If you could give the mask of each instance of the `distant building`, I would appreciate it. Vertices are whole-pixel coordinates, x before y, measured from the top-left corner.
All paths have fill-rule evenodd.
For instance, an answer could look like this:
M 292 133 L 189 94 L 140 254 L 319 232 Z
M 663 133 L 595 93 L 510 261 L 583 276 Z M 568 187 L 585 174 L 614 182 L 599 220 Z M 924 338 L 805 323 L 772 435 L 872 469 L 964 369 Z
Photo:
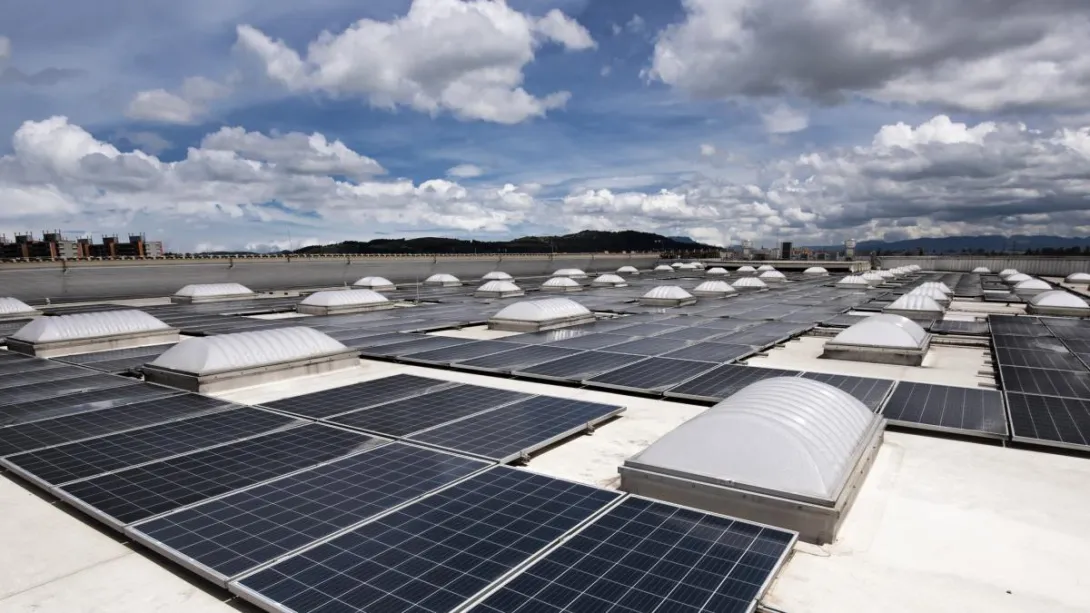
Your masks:
M 848 239 L 844 241 L 845 251 L 845 259 L 849 260 L 853 260 L 855 256 L 855 251 L 856 243 L 855 239 Z
M 789 241 L 783 241 L 780 246 L 780 254 L 779 259 L 784 260 L 792 260 L 792 253 L 793 243 Z
M 0 259 L 23 259 L 72 260 L 84 258 L 103 258 L 107 259 L 122 258 L 162 257 L 164 253 L 162 241 L 147 242 L 142 234 L 129 234 L 127 242 L 121 242 L 116 235 L 102 237 L 102 242 L 95 244 L 91 238 L 84 237 L 74 240 L 65 239 L 60 231 L 47 231 L 42 233 L 42 239 L 37 241 L 31 233 L 16 234 L 13 241 L 0 234 Z

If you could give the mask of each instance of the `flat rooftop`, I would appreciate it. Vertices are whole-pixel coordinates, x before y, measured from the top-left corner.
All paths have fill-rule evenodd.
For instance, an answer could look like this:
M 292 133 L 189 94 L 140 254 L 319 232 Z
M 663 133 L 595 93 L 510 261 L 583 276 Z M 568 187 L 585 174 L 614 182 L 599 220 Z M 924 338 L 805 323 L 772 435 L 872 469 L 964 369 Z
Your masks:
M 824 344 L 849 320 L 839 315 L 876 313 L 897 287 L 851 292 L 826 286 L 837 279 L 812 280 L 792 275 L 787 287 L 675 309 L 642 309 L 633 301 L 650 286 L 670 283 L 690 288 L 702 280 L 695 276 L 660 279 L 645 273 L 630 288 L 589 290 L 568 296 L 609 317 L 592 334 L 616 334 L 615 345 L 575 349 L 582 332 L 555 332 L 529 337 L 487 330 L 481 317 L 514 300 L 486 301 L 472 299 L 472 283 L 452 291 L 431 290 L 419 307 L 352 316 L 294 318 L 287 302 L 269 301 L 276 312 L 220 314 L 216 309 L 169 306 L 150 298 L 137 304 L 190 334 L 218 333 L 264 325 L 314 325 L 364 352 L 357 367 L 212 394 L 215 398 L 247 405 L 263 405 L 316 392 L 401 375 L 625 407 L 624 413 L 533 452 L 520 465 L 534 473 L 613 490 L 619 487 L 618 466 L 681 424 L 707 410 L 714 401 L 685 401 L 669 396 L 687 377 L 663 388 L 622 390 L 593 387 L 595 374 L 546 379 L 533 376 L 534 366 L 503 362 L 503 351 L 547 345 L 616 355 L 621 344 L 641 341 L 631 363 L 700 345 L 751 346 L 753 350 L 714 362 L 695 362 L 690 377 L 697 378 L 728 362 L 737 367 L 782 370 L 785 376 L 828 374 L 888 381 L 891 390 L 912 383 L 1007 394 L 994 346 L 1013 325 L 1042 325 L 1034 318 L 998 319 L 982 333 L 969 326 L 966 334 L 935 332 L 923 365 L 914 367 L 820 358 Z M 791 613 L 810 611 L 1082 611 L 1090 609 L 1090 586 L 1084 576 L 1090 558 L 1090 450 L 1060 449 L 1005 438 L 978 438 L 971 432 L 933 432 L 902 423 L 888 429 L 874 462 L 834 542 L 821 546 L 799 542 L 759 601 L 770 610 Z M 7 519 L 0 526 L 0 611 L 199 611 L 258 611 L 253 605 L 129 540 L 10 472 L 0 477 L 0 505 Z M 418 353 L 446 349 L 425 339 L 510 343 L 476 364 L 486 371 L 465 369 L 463 362 L 413 362 L 413 353 L 381 352 L 392 332 L 421 343 Z M 944 320 L 971 324 L 1022 313 L 1022 304 L 956 297 Z M 988 283 L 978 275 L 920 274 L 917 281 L 945 279 L 952 286 Z M 529 289 L 541 282 L 537 279 L 518 281 Z

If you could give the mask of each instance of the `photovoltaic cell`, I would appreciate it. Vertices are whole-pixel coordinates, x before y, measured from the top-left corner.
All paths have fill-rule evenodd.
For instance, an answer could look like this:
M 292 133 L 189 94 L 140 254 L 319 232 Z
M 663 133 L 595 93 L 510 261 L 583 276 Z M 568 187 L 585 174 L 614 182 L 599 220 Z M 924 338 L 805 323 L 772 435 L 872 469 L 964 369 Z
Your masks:
M 0 391 L 0 405 L 11 405 L 25 403 L 53 397 L 74 394 L 81 394 L 96 390 L 126 386 L 137 385 L 137 381 L 133 379 L 81 369 L 86 375 L 78 377 L 34 383 L 25 385 L 6 388 Z M 4 406 L 0 406 L 0 413 L 4 410 Z
M 447 364 L 454 361 L 467 360 L 517 348 L 518 345 L 508 342 L 489 340 L 478 341 L 466 343 L 448 347 L 404 355 L 402 359 L 406 361 L 436 364 Z
M 1062 398 L 1014 393 L 1007 393 L 1011 422 L 1013 439 L 1017 441 L 1084 450 L 1090 449 L 1090 401 L 1070 398 Z
M 726 334 L 729 332 L 721 330 L 717 331 L 710 329 L 697 326 L 689 327 L 673 332 L 665 333 L 654 338 L 681 340 L 688 341 L 706 341 L 711 340 L 717 336 Z
M 42 367 L 15 373 L 5 373 L 0 379 L 0 390 L 15 387 L 21 387 L 49 381 L 83 377 L 94 373 L 84 368 L 65 365 L 49 368 Z M 0 391 L 0 394 L 6 395 L 6 392 Z
M 701 342 L 663 355 L 662 357 L 720 363 L 730 362 L 753 354 L 756 350 L 748 345 L 738 345 L 715 342 Z
M 693 344 L 690 341 L 666 339 L 659 337 L 648 337 L 646 338 L 640 338 L 624 343 L 609 347 L 609 352 L 618 353 L 624 353 L 645 356 L 654 356 L 675 351 Z
M 391 357 L 466 344 L 472 342 L 467 339 L 438 336 L 422 336 L 406 342 L 382 345 L 375 347 L 367 347 L 360 349 L 363 355 Z
M 683 329 L 684 327 L 657 323 L 637 323 L 637 324 L 623 327 L 617 330 L 617 333 L 629 336 L 644 337 L 656 336 L 668 332 L 675 332 Z
M 194 394 L 187 394 L 157 399 L 105 409 L 81 413 L 0 428 L 0 456 L 4 456 L 104 435 L 164 422 L 239 405 Z
M 582 613 L 588 610 L 603 613 L 633 613 L 646 611 L 744 613 L 754 610 L 755 603 L 789 553 L 796 538 L 794 533 L 631 496 L 521 573 L 472 610 L 487 613 Z
M 455 362 L 450 365 L 456 368 L 502 372 L 509 372 L 522 368 L 578 354 L 579 350 L 547 346 L 527 346 L 474 359 Z
M 1065 349 L 1061 352 L 1044 350 L 1035 350 L 1015 349 L 1004 347 L 995 347 L 995 353 L 1000 365 L 1060 370 L 1079 371 L 1086 372 L 1086 368 L 1076 356 Z
M 412 375 L 400 374 L 392 376 L 321 391 L 266 403 L 262 406 L 313 419 L 320 419 L 342 413 L 405 398 L 452 385 L 450 382 Z
M 1043 350 L 1064 353 L 1066 349 L 1063 341 L 1055 338 L 1045 337 L 1036 337 L 1009 335 L 1001 335 L 993 334 L 992 339 L 993 346 L 1013 349 L 1026 350 Z
M 222 582 L 283 555 L 311 544 L 336 532 L 471 474 L 487 466 L 485 462 L 398 443 L 391 444 L 351 456 L 137 524 L 130 530 L 138 540 L 168 555 L 201 567 L 205 574 L 214 575 Z
M 595 333 L 550 343 L 549 347 L 558 347 L 572 349 L 593 350 L 628 342 L 637 337 L 625 336 L 619 334 L 601 333 Z
M 514 375 L 555 380 L 580 381 L 600 373 L 615 369 L 628 364 L 632 364 L 643 359 L 640 355 L 614 353 L 603 351 L 588 351 L 573 356 L 559 359 L 514 371 Z
M 379 439 L 318 424 L 301 426 L 108 474 L 62 486 L 56 493 L 83 508 L 89 509 L 114 526 L 125 525 L 235 490 L 360 451 L 382 443 Z
M 998 438 L 1004 438 L 1008 432 L 1005 409 L 1001 392 L 991 390 L 906 382 L 899 382 L 891 397 L 882 410 L 882 414 L 892 423 L 903 426 Z
M 1079 372 L 1026 368 L 1011 366 L 1000 366 L 999 370 L 1005 391 L 1041 395 L 1090 399 L 1090 372 Z
M 330 418 L 329 422 L 395 437 L 399 437 L 515 401 L 530 398 L 529 394 L 474 385 L 462 385 L 437 391 L 432 393 L 396 401 Z
M 665 396 L 716 402 L 724 399 L 752 383 L 774 377 L 795 377 L 801 373 L 797 371 L 727 364 L 721 366 L 666 391 Z
M 877 411 L 895 383 L 889 380 L 812 372 L 804 372 L 801 376 L 805 378 L 816 380 L 834 386 L 851 395 L 860 401 L 873 411 Z
M 624 407 L 554 397 L 538 396 L 491 411 L 430 429 L 407 437 L 411 440 L 501 462 L 509 461 L 585 429 L 589 426 L 623 412 Z
M 387 613 L 410 611 L 451 611 L 618 498 L 618 493 L 498 466 L 232 583 L 232 589 L 246 599 L 298 613 L 337 611 L 380 611 Z
M 950 320 L 941 320 L 934 323 L 931 328 L 931 332 L 945 334 L 954 334 L 980 336 L 987 336 L 989 333 L 989 326 L 987 322 L 974 322 Z
M 290 417 L 256 409 L 244 407 L 81 441 L 11 456 L 5 459 L 5 464 L 50 485 L 56 485 L 105 473 L 172 456 L 303 423 Z
M 1001 318 L 991 315 L 989 319 L 990 328 L 993 334 L 998 334 L 1035 337 L 1040 336 L 1052 336 L 1052 332 L 1035 318 L 1023 317 L 1011 317 Z
M 61 368 L 69 368 L 69 365 L 56 361 L 43 359 L 29 358 L 5 360 L 0 363 L 0 377 L 18 376 L 22 373 L 31 373 L 45 370 Z
M 43 399 L 0 407 L 0 426 L 14 425 L 113 407 L 163 397 L 181 395 L 182 391 L 148 384 L 135 384 L 102 389 L 87 392 Z
M 587 386 L 647 392 L 660 392 L 717 367 L 715 363 L 659 357 L 652 357 L 587 379 L 582 382 Z

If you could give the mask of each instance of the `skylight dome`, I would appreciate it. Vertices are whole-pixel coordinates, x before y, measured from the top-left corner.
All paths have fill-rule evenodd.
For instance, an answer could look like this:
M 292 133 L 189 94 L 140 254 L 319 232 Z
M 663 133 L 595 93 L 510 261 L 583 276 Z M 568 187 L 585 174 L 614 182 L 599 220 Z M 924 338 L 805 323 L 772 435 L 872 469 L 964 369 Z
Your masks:
M 18 319 L 36 316 L 41 314 L 38 310 L 13 297 L 0 297 L 0 320 L 9 319 Z
M 900 297 L 883 309 L 883 312 L 905 316 L 932 315 L 939 315 L 944 312 L 944 307 L 929 296 L 909 293 Z
M 706 270 L 705 273 L 706 276 L 728 276 L 729 272 L 725 268 L 719 267 L 713 267 Z
M 1004 277 L 1004 281 L 1011 285 L 1016 284 L 1033 278 L 1028 275 L 1023 273 L 1015 273 Z
M 675 270 L 669 265 L 659 265 L 654 268 L 654 272 L 665 273 L 671 273 Z
M 769 270 L 759 274 L 759 278 L 768 283 L 782 283 L 786 281 L 786 277 L 783 273 L 776 270 Z
M 41 357 L 49 357 L 172 342 L 178 340 L 178 331 L 147 313 L 137 310 L 116 310 L 35 318 L 7 338 L 10 350 Z
M 980 266 L 982 267 L 977 267 L 972 270 L 972 273 L 977 274 L 990 274 L 990 269 L 986 267 Z
M 506 306 L 489 319 L 488 325 L 490 329 L 527 332 L 547 330 L 593 322 L 595 317 L 586 307 L 568 298 L 548 298 L 543 299 L 520 301 Z
M 582 286 L 578 282 L 571 278 L 567 277 L 552 277 L 543 283 L 541 287 L 542 291 L 559 292 L 567 292 L 582 291 Z
M 235 283 L 214 283 L 210 284 L 192 284 L 183 286 L 171 298 L 172 302 L 181 303 L 194 303 L 246 299 L 256 297 L 256 293 L 241 284 Z
M 892 271 L 886 270 L 877 271 L 877 274 L 886 280 L 895 278 L 897 276 Z
M 752 274 L 756 273 L 756 269 L 749 265 L 743 265 L 737 269 L 737 273 L 742 274 Z
M 370 289 L 350 289 L 348 290 L 333 290 L 316 292 L 305 298 L 295 309 L 300 313 L 316 315 L 325 315 L 351 313 L 394 308 L 394 304 L 381 294 Z
M 593 280 L 591 285 L 595 287 L 624 287 L 628 285 L 624 278 L 614 274 L 603 274 Z
M 883 277 L 874 271 L 869 271 L 860 275 L 868 284 L 872 285 L 876 285 L 881 283 L 884 281 Z
M 861 276 L 857 275 L 848 275 L 836 283 L 837 287 L 845 288 L 862 289 L 869 287 L 868 281 Z
M 731 285 L 724 281 L 716 280 L 709 280 L 698 285 L 691 293 L 697 296 L 722 297 L 738 293 Z
M 826 276 L 829 274 L 828 270 L 823 267 L 810 267 L 804 270 L 804 275 L 813 276 Z
M 440 273 L 429 276 L 424 282 L 424 285 L 449 287 L 458 286 L 462 284 L 458 278 L 451 274 Z
M 478 287 L 475 293 L 475 297 L 496 298 L 500 298 L 518 296 L 524 295 L 524 291 L 514 283 L 510 281 L 498 280 L 489 281 Z
M 699 267 L 690 263 L 683 263 L 676 268 L 679 270 L 684 270 L 688 271 L 701 269 Z
M 1090 315 L 1090 305 L 1084 299 L 1069 292 L 1058 290 L 1051 290 L 1039 293 L 1030 298 L 1027 310 L 1034 314 L 1079 317 L 1085 317 Z
M 1051 285 L 1040 279 L 1031 278 L 1014 284 L 1013 291 L 1016 295 L 1024 298 L 1034 296 L 1040 293 L 1048 291 L 1053 289 Z
M 359 287 L 370 289 L 376 291 L 391 291 L 396 289 L 396 286 L 390 281 L 384 277 L 372 276 L 366 276 L 356 281 L 353 285 Z
M 952 289 L 948 287 L 945 283 L 939 282 L 926 282 L 921 284 L 917 287 L 930 288 L 934 288 L 943 293 L 949 296 L 953 293 Z
M 1018 274 L 1017 270 L 1012 268 L 1008 268 L 1003 270 L 998 273 L 1001 278 L 1005 279 L 1011 275 Z
M 483 281 L 504 280 L 511 280 L 512 276 L 506 272 L 498 271 L 493 271 L 484 275 L 482 278 Z
M 640 298 L 640 305 L 661 306 L 682 306 L 695 303 L 696 301 L 695 297 L 680 286 L 658 286 L 651 289 Z
M 694 262 L 690 262 L 690 266 L 691 266 L 696 269 L 704 269 L 705 265 L 701 262 L 697 261 L 692 261 Z
M 638 275 L 639 271 L 636 267 L 628 265 L 619 267 L 617 270 L 617 274 L 628 275 Z
M 950 297 L 935 287 L 921 287 L 916 288 L 904 295 L 909 296 L 917 296 L 929 298 L 941 304 L 949 304 L 950 300 Z
M 844 330 L 835 337 L 834 341 L 839 344 L 873 347 L 900 348 L 921 348 L 928 338 L 927 332 L 918 324 L 903 316 L 888 314 L 877 314 L 868 317 Z
M 587 275 L 583 270 L 575 268 L 564 268 L 558 270 L 553 273 L 553 277 L 585 278 Z
M 1065 282 L 1069 284 L 1090 284 L 1090 274 L 1086 273 L 1078 272 L 1080 273 L 1073 273 L 1069 275 L 1065 278 Z
M 198 392 L 220 391 L 271 381 L 358 366 L 358 352 L 323 333 L 308 327 L 299 326 L 269 329 L 186 339 L 162 354 L 144 368 L 145 377 L 150 381 Z
M 752 291 L 756 290 L 767 289 L 765 282 L 758 278 L 754 277 L 747 277 L 735 280 L 732 285 L 736 290 L 743 291 L 747 290 Z
M 851 395 L 831 385 L 805 378 L 777 377 L 755 382 L 678 427 L 624 463 L 621 472 L 622 490 L 753 519 L 775 517 L 776 524 L 799 531 L 803 539 L 819 543 L 832 541 L 842 513 L 846 511 L 880 443 L 884 421 Z M 784 505 L 784 499 L 807 503 L 805 512 L 797 512 L 803 505 Z
M 767 264 L 763 264 L 765 265 L 761 265 L 756 269 L 759 273 L 760 272 L 774 271 L 775 270 L 774 266 Z
M 684 266 L 684 264 L 679 262 L 671 263 L 671 267 L 675 269 L 678 269 Z

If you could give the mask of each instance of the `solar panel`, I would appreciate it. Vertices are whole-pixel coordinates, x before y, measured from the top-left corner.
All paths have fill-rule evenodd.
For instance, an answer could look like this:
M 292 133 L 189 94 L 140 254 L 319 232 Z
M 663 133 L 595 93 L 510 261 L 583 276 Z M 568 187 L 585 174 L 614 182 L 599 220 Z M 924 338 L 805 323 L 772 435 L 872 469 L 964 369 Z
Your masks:
M 470 370 L 481 370 L 489 372 L 510 372 L 522 368 L 562 358 L 579 354 L 579 350 L 547 346 L 527 346 L 519 348 L 469 360 L 450 363 L 452 367 Z
M 650 393 L 660 392 L 717 367 L 715 363 L 659 357 L 652 357 L 593 377 L 582 381 L 587 386 Z
M 402 355 L 460 345 L 473 342 L 467 339 L 438 336 L 422 336 L 406 342 L 387 344 L 371 347 L 365 347 L 361 349 L 361 354 L 365 355 L 385 357 L 396 357 Z
M 684 328 L 679 326 L 647 322 L 649 323 L 638 323 L 630 326 L 626 326 L 617 330 L 618 333 L 630 336 L 644 337 L 653 336 L 668 332 L 675 332 Z
M 774 377 L 795 377 L 801 373 L 797 371 L 727 364 L 723 365 L 666 391 L 665 396 L 686 399 L 717 402 L 758 381 Z
M 756 349 L 748 345 L 739 345 L 715 342 L 701 342 L 663 355 L 662 357 L 720 363 L 730 362 L 754 354 Z
M 523 563 L 619 497 L 617 493 L 500 466 L 493 468 L 232 583 L 231 590 L 264 608 L 309 613 L 332 611 L 381 611 L 385 613 L 408 611 L 452 611 L 515 567 Z
M 624 407 L 555 397 L 539 396 L 412 435 L 407 439 L 422 443 L 505 463 L 570 436 L 622 412 Z
M 60 362 L 50 360 L 34 358 L 27 358 L 23 359 L 6 360 L 0 363 L 0 377 L 16 376 L 22 373 L 31 373 L 50 369 L 65 368 L 69 368 L 69 366 Z
M 391 344 L 405 343 L 407 335 L 399 332 L 386 332 L 388 333 L 374 334 L 352 339 L 351 347 L 360 349 L 378 347 Z
M 474 385 L 459 385 L 459 386 L 384 404 L 330 418 L 329 422 L 395 437 L 399 437 L 515 401 L 530 398 L 529 394 Z
M 697 325 L 701 328 L 706 328 L 714 330 L 721 330 L 727 332 L 734 332 L 758 325 L 758 322 L 740 319 L 710 319 L 702 322 Z
M 318 424 L 309 424 L 123 470 L 62 486 L 54 492 L 113 527 L 122 526 L 238 489 L 353 453 L 386 442 L 368 436 Z
M 892 424 L 916 428 L 995 438 L 1006 438 L 1008 431 L 1005 410 L 1001 393 L 994 390 L 966 388 L 907 382 L 899 382 L 889 400 L 882 409 L 882 414 Z
M 0 390 L 12 387 L 20 387 L 38 383 L 87 376 L 94 373 L 86 369 L 74 366 L 61 365 L 53 368 L 39 368 L 12 373 L 5 373 L 0 379 Z M 6 394 L 1 390 L 0 394 Z
M 646 356 L 653 356 L 671 352 L 685 347 L 691 344 L 691 341 L 666 339 L 659 337 L 648 337 L 646 338 L 639 338 L 625 343 L 614 345 L 608 348 L 610 352 L 632 354 Z
M 930 330 L 935 333 L 946 334 L 955 334 L 981 336 L 987 336 L 990 330 L 988 322 L 976 322 L 948 320 L 935 321 Z
M 1071 340 L 1069 339 L 1063 341 L 1063 345 L 1071 352 L 1085 354 L 1090 353 L 1090 341 Z
M 773 322 L 768 322 L 727 336 L 717 337 L 717 341 L 726 343 L 750 345 L 759 348 L 767 346 L 787 339 L 794 335 L 810 329 L 813 325 L 803 324 L 793 324 Z
M 551 343 L 549 346 L 573 349 L 593 350 L 628 342 L 637 337 L 625 336 L 619 334 L 599 333 L 594 333 Z
M 392 376 L 353 384 L 271 402 L 263 403 L 265 407 L 313 419 L 320 419 L 343 413 L 413 396 L 437 389 L 454 385 L 450 382 L 413 375 L 399 374 Z
M 8 405 L 24 403 L 52 397 L 89 392 L 95 390 L 133 385 L 138 384 L 136 380 L 84 369 L 80 369 L 85 375 L 77 377 L 40 382 L 5 388 L 0 391 L 0 405 Z M 0 406 L 0 412 L 4 408 Z
M 1005 391 L 1032 394 L 1090 399 L 1090 372 L 1078 372 L 1017 367 L 1013 366 L 1000 366 L 999 370 Z
M 1052 336 L 1051 331 L 1034 318 L 998 318 L 994 315 L 989 317 L 990 328 L 993 334 L 998 334 L 1024 336 Z
M 1090 401 L 1075 399 L 1013 393 L 1006 393 L 1010 414 L 1013 440 L 1023 442 L 1082 450 L 1090 449 Z
M 164 387 L 147 384 L 134 384 L 117 387 L 95 390 L 84 393 L 48 398 L 0 407 L 0 426 L 7 426 L 113 407 L 151 399 L 182 394 L 183 392 Z
M 128 358 L 137 358 L 160 355 L 175 345 L 171 343 L 158 345 L 127 348 L 59 357 L 54 359 L 71 364 L 89 364 L 97 362 L 111 361 Z
M 474 610 L 486 613 L 635 612 L 652 611 L 669 612 L 751 612 L 791 550 L 796 537 L 794 533 L 636 497 L 629 497 L 483 600 Z
M 873 411 L 877 411 L 893 386 L 895 381 L 881 379 L 812 372 L 804 372 L 801 376 L 805 378 L 816 380 L 834 386 L 851 395 L 860 401 Z
M 1014 349 L 1006 347 L 996 347 L 995 352 L 999 364 L 1013 366 L 1059 370 L 1088 371 L 1082 363 L 1076 356 L 1065 349 L 1063 352 L 1040 350 Z
M 512 343 L 492 340 L 484 340 L 460 344 L 448 347 L 401 356 L 404 361 L 434 364 L 447 364 L 454 361 L 467 360 L 519 347 L 520 346 Z
M 393 443 L 237 492 L 137 524 L 129 531 L 141 542 L 223 584 L 229 579 L 290 552 L 311 544 L 338 531 L 465 477 L 487 466 L 485 462 L 399 443 Z
M 1056 327 L 1051 330 L 1055 336 L 1063 339 L 1080 340 L 1090 340 L 1090 328 L 1082 327 Z
M 123 431 L 207 412 L 222 410 L 232 405 L 227 402 L 193 394 L 187 394 L 156 399 L 105 409 L 81 413 L 0 428 L 0 456 L 4 456 Z
M 1036 337 L 993 334 L 992 339 L 993 346 L 1024 350 L 1044 350 L 1063 353 L 1067 351 L 1063 341 L 1054 338 L 1046 337 Z
M 603 351 L 588 351 L 576 355 L 513 371 L 515 375 L 542 379 L 568 381 L 581 381 L 607 371 L 640 361 L 644 358 L 638 355 L 614 353 Z
M 4 460 L 5 465 L 47 486 L 64 483 L 122 469 L 171 456 L 236 440 L 289 426 L 304 423 L 290 417 L 256 409 L 245 407 L 142 428 L 11 456 Z
M 719 335 L 727 334 L 729 332 L 720 330 L 716 331 L 698 326 L 692 326 L 675 331 L 662 334 L 655 337 L 661 339 L 669 339 L 687 341 L 707 341 Z

